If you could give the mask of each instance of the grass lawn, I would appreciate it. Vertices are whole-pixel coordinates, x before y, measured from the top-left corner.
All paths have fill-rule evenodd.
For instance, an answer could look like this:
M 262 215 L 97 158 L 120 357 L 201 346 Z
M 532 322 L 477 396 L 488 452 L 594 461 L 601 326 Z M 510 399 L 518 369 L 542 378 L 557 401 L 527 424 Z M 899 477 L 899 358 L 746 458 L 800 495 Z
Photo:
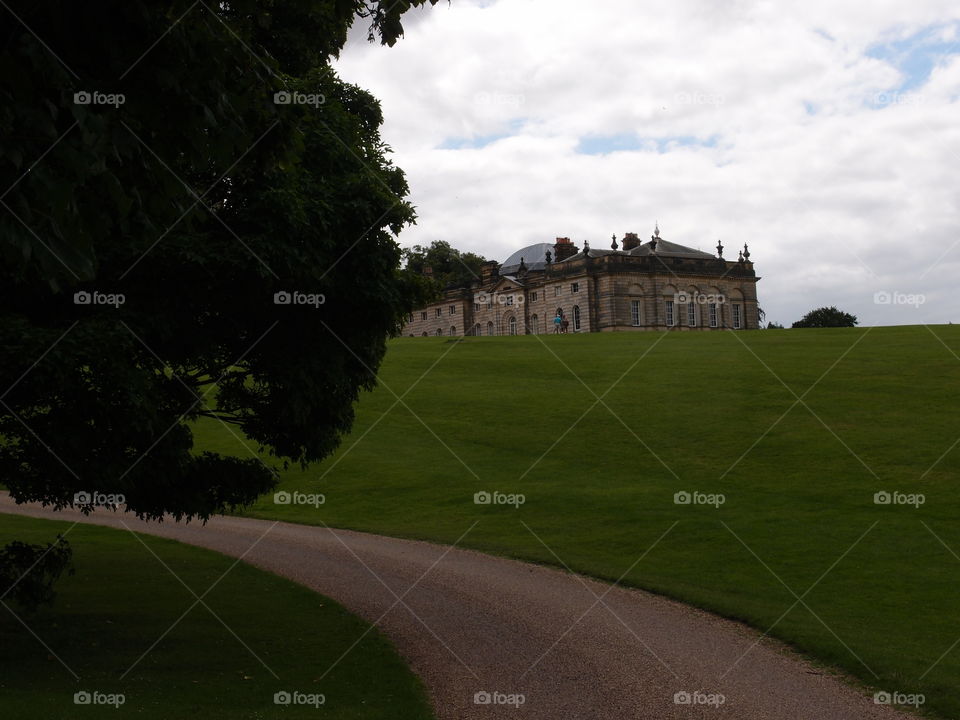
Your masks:
M 399 339 L 391 343 L 378 390 L 362 398 L 354 431 L 337 454 L 318 466 L 284 472 L 282 490 L 325 494 L 324 505 L 275 504 L 271 495 L 249 509 L 250 515 L 448 542 L 551 564 L 657 591 L 739 619 L 794 645 L 820 662 L 845 669 L 876 688 L 927 695 L 926 710 L 960 717 L 960 534 L 959 451 L 960 327 L 939 326 L 728 333 L 635 333 L 471 339 Z M 197 433 L 197 446 L 243 455 L 249 452 L 216 421 L 203 422 Z M 521 507 L 474 504 L 474 493 L 485 490 L 526 495 Z M 874 504 L 878 491 L 924 494 L 923 506 Z M 677 491 L 724 494 L 721 506 L 674 504 Z
M 203 600 L 224 624 L 200 604 L 185 614 L 196 599 L 134 536 L 124 531 L 77 524 L 67 535 L 74 551 L 75 575 L 60 579 L 56 604 L 33 615 L 18 613 L 30 630 L 0 606 L 0 716 L 5 720 L 103 717 L 239 719 L 282 718 L 428 719 L 433 717 L 420 684 L 387 642 L 374 631 L 368 634 L 321 682 L 319 678 L 368 626 L 335 603 L 289 581 L 247 565 L 217 553 L 158 538 L 140 537 L 199 596 L 223 577 Z M 0 546 L 14 539 L 46 544 L 72 524 L 0 515 Z M 75 705 L 75 692 L 124 694 L 123 705 Z M 323 694 L 323 705 L 274 705 L 275 692 L 299 692 L 298 702 Z

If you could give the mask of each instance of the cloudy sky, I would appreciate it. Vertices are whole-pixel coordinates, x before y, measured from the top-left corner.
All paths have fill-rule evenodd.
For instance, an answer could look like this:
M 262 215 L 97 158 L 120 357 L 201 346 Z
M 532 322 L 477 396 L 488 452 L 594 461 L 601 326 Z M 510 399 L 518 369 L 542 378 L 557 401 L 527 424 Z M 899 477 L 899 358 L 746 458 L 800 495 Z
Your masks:
M 383 134 L 408 177 L 420 221 L 400 235 L 405 247 L 438 239 L 500 261 L 522 246 L 563 236 L 601 248 L 630 230 L 648 238 L 658 220 L 664 239 L 711 251 L 721 239 L 731 258 L 746 241 L 760 276 L 759 297 L 769 319 L 788 324 L 816 306 L 836 305 L 859 316 L 862 325 L 960 322 L 960 3 L 955 0 L 673 0 L 657 2 L 645 0 L 453 0 L 406 16 L 406 37 L 391 49 L 366 43 L 366 28 L 360 22 L 337 66 L 342 77 L 375 93 L 387 115 Z

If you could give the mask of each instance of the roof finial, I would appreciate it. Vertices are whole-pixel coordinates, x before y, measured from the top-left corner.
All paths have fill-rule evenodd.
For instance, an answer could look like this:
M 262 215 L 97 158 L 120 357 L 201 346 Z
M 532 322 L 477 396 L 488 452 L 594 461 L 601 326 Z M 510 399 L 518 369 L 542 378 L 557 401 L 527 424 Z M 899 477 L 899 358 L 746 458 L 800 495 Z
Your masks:
M 717 254 L 719 259 L 723 259 L 723 246 L 720 240 L 718 238 L 717 250 Z
M 658 220 L 655 224 L 654 236 L 655 238 L 659 238 L 660 234 L 660 228 L 659 230 Z
M 584 256 L 587 257 L 590 249 L 589 245 L 587 240 L 584 240 L 583 249 Z
M 617 238 L 615 234 L 613 234 L 612 237 L 612 242 L 611 247 L 614 251 L 618 249 Z
M 745 242 L 744 246 L 743 255 L 745 260 L 749 262 L 750 254 L 747 244 Z

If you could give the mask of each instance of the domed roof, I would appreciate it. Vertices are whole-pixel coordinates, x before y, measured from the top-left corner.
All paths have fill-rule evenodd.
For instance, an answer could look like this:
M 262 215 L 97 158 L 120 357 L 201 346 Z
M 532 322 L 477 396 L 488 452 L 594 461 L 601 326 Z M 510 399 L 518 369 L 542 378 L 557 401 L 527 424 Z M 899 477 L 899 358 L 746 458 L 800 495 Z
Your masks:
M 548 243 L 539 243 L 527 246 L 515 252 L 502 263 L 500 270 L 500 275 L 505 275 L 518 270 L 522 258 L 527 269 L 532 270 L 543 269 L 546 263 L 546 254 L 548 251 L 553 252 L 553 245 Z

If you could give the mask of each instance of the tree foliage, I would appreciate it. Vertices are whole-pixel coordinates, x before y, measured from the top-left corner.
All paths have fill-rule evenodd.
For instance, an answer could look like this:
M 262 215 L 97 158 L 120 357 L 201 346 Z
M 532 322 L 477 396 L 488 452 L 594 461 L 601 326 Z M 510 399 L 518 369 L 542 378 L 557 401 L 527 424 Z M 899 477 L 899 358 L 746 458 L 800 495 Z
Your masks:
M 808 313 L 800 320 L 793 323 L 792 328 L 812 328 L 835 327 L 855 327 L 858 323 L 858 319 L 853 315 L 842 311 L 832 306 L 830 307 L 824 307 L 813 310 Z
M 62 507 L 92 490 L 122 494 L 129 508 L 144 517 L 202 516 L 251 501 L 275 483 L 275 472 L 258 458 L 234 459 L 193 449 L 190 423 L 204 417 L 230 425 L 285 462 L 311 463 L 330 454 L 353 421 L 353 405 L 362 389 L 373 387 L 387 338 L 430 290 L 424 280 L 400 269 L 401 251 L 393 236 L 414 219 L 406 182 L 378 134 L 383 117 L 375 97 L 339 79 L 329 66 L 357 17 L 370 21 L 370 35 L 391 46 L 402 33 L 401 14 L 437 0 L 390 1 L 358 0 L 240 0 L 222 4 L 112 0 L 90 3 L 10 1 L 0 35 L 0 274 L 0 476 L 18 501 L 36 500 Z
M 0 552 L 0 597 L 13 601 L 28 611 L 34 611 L 44 604 L 51 604 L 56 596 L 53 585 L 65 571 L 73 575 L 72 558 L 72 551 L 66 538 L 58 536 L 56 543 L 49 543 L 45 546 L 14 541 L 6 545 Z
M 421 275 L 426 274 L 427 269 L 438 290 L 450 286 L 463 286 L 479 280 L 481 276 L 481 265 L 486 261 L 484 257 L 470 252 L 461 252 L 445 241 L 437 240 L 426 246 L 417 245 L 403 251 L 407 269 Z

